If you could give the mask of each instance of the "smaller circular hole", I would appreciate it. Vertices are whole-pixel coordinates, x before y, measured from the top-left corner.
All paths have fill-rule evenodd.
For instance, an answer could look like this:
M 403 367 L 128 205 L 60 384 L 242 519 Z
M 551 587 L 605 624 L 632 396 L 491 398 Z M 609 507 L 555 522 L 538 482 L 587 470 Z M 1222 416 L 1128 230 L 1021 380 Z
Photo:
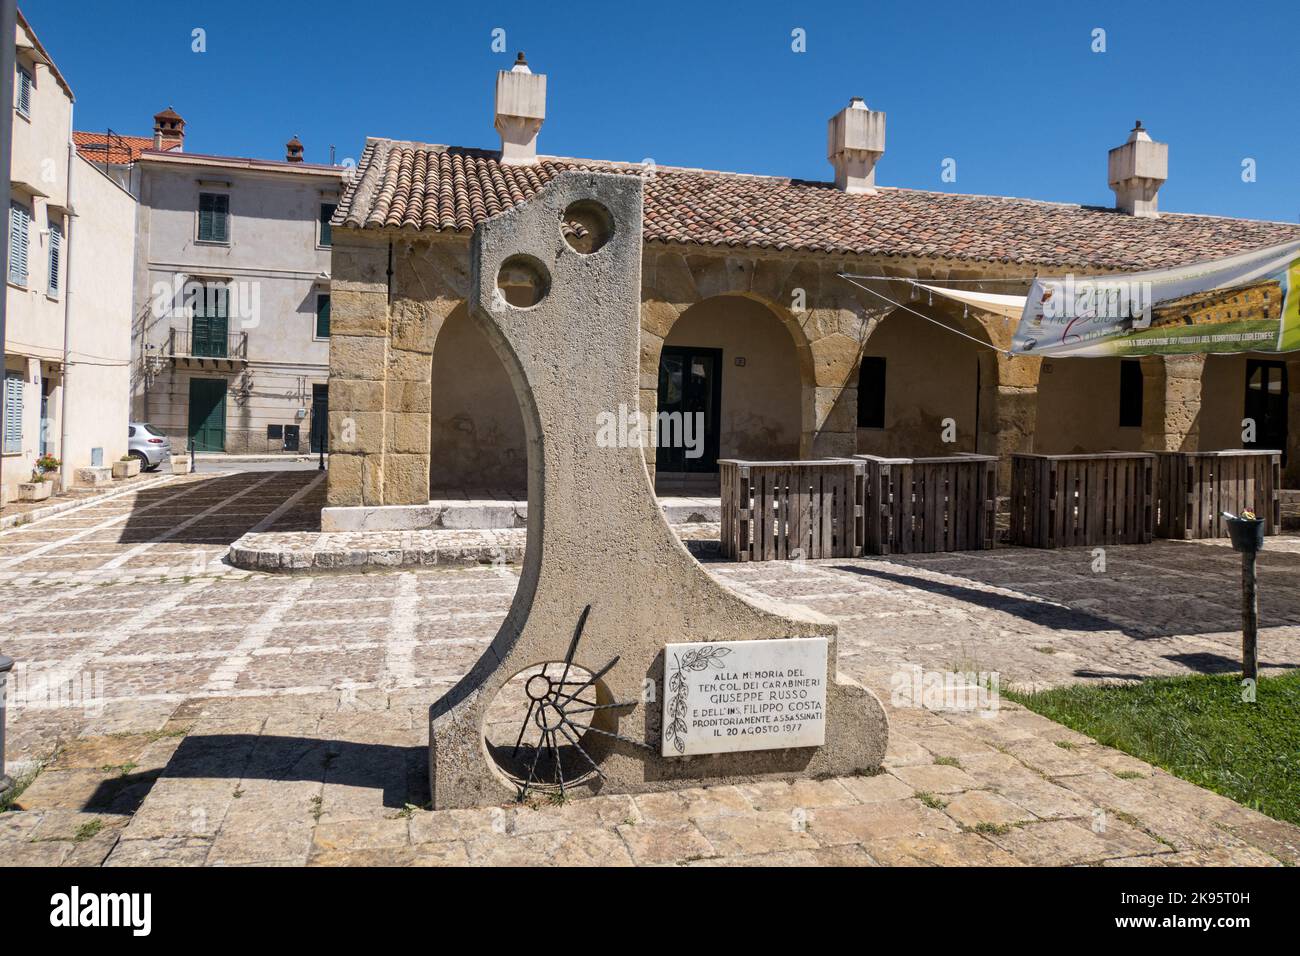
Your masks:
M 519 308 L 528 308 L 534 306 L 544 299 L 549 291 L 549 274 L 544 265 L 534 257 L 524 254 L 517 254 L 509 257 L 502 264 L 498 273 L 497 288 L 509 305 Z
M 574 251 L 584 255 L 594 253 L 607 243 L 613 232 L 613 220 L 608 210 L 600 203 L 594 200 L 586 199 L 576 201 L 567 207 L 561 217 L 561 232 L 565 240 Z

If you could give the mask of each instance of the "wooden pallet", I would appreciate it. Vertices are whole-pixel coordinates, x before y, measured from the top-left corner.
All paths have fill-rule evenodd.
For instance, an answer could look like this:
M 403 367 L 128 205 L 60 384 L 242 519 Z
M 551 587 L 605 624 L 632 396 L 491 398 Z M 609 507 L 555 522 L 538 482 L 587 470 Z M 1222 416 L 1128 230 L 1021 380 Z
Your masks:
M 1065 455 L 1016 454 L 1012 455 L 1011 542 L 1021 546 L 1051 548 L 1113 544 L 1149 543 L 1153 536 L 1155 512 L 1154 477 L 1156 456 L 1148 453 L 1109 453 Z
M 1237 513 L 1249 509 L 1265 520 L 1265 535 L 1278 534 L 1281 526 L 1281 452 L 1277 450 L 1225 450 L 1202 452 L 1158 452 L 1157 481 L 1157 535 L 1164 538 L 1191 539 L 1226 537 L 1229 533 L 1221 512 Z
M 963 454 L 952 456 L 909 459 L 856 455 L 867 463 L 864 496 L 865 527 L 864 552 L 872 554 L 899 554 L 992 549 L 995 542 L 996 474 L 998 459 L 994 456 Z
M 864 463 L 850 459 L 832 459 L 813 461 L 747 461 L 719 460 L 721 503 L 721 551 L 723 556 L 737 561 L 793 560 L 860 556 Z

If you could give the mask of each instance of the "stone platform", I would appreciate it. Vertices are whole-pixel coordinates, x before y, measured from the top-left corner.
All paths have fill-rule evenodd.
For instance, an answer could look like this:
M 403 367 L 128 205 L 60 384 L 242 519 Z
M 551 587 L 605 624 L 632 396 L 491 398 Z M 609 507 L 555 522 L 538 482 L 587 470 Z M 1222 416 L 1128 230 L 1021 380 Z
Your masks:
M 463 567 L 479 565 L 512 565 L 522 561 L 526 537 L 525 528 L 495 529 L 322 532 L 266 532 L 245 534 L 232 545 L 226 560 L 237 568 L 276 573 L 383 570 L 404 567 Z M 675 530 L 698 557 L 716 549 L 720 528 L 716 522 L 676 525 Z
M 450 495 L 430 500 L 427 505 L 411 505 L 327 507 L 322 510 L 321 521 L 322 530 L 328 532 L 495 530 L 526 527 L 528 509 L 526 499 L 513 497 L 476 498 L 467 496 Z M 716 496 L 684 496 L 661 496 L 657 499 L 670 525 L 720 521 L 720 499 Z

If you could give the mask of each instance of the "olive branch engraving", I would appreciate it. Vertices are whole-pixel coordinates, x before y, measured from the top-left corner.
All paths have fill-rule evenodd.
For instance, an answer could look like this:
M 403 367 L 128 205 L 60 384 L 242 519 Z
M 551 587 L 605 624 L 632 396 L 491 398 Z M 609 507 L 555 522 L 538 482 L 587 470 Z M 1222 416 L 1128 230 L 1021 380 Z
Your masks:
M 712 667 L 720 667 L 722 658 L 732 653 L 730 648 L 711 645 L 706 645 L 680 656 L 673 654 L 673 672 L 668 681 L 669 703 L 669 722 L 665 729 L 665 739 L 670 740 L 678 753 L 684 753 L 687 728 L 685 717 L 687 708 L 687 681 L 683 671 L 702 671 Z

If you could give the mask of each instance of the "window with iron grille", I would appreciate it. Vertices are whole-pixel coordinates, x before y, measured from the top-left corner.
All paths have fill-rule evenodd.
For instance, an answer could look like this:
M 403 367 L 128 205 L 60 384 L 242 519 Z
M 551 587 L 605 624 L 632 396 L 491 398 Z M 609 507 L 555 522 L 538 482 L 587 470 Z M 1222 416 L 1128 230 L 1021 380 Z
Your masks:
M 11 200 L 9 247 L 9 261 L 8 280 L 15 284 L 25 286 L 27 281 L 29 236 L 31 213 L 25 205 L 15 200 Z
M 33 87 L 33 78 L 31 72 L 21 65 L 17 65 L 15 83 L 15 108 L 22 116 L 30 118 L 31 94 Z
M 229 195 L 219 193 L 200 193 L 199 206 L 198 241 L 224 243 L 229 242 Z

